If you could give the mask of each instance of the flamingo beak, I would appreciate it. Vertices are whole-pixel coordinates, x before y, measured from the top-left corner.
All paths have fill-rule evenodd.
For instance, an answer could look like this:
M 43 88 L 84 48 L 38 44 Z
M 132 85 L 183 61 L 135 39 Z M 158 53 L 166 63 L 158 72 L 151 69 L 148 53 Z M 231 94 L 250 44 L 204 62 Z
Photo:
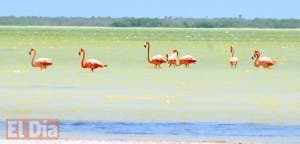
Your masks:
M 144 48 L 146 48 L 146 45 L 144 45 Z
M 81 52 L 79 52 L 79 55 L 81 55 Z
M 253 61 L 254 59 L 253 55 L 252 57 L 251 57 Z
M 29 55 L 31 55 L 31 51 L 30 50 Z

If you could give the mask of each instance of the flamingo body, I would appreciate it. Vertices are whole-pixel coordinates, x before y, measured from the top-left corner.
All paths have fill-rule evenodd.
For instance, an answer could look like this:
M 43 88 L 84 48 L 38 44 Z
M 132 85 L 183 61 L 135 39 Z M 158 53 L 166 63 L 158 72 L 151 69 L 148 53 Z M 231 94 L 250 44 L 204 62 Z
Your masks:
M 257 61 L 258 65 L 265 67 L 263 68 L 268 68 L 276 64 L 277 63 L 270 58 L 268 57 L 260 57 L 260 59 L 259 57 Z
M 166 59 L 161 55 L 156 55 L 150 58 L 150 62 L 154 64 L 159 64 L 166 63 Z
M 34 60 L 34 65 L 36 65 L 38 67 L 47 67 L 52 65 L 53 63 L 50 59 L 46 58 L 41 58 Z
M 238 58 L 236 57 L 231 57 L 230 60 L 231 65 L 237 65 L 238 62 Z
M 185 66 L 186 67 L 187 67 L 191 64 L 196 64 L 197 60 L 197 59 L 190 55 L 184 55 L 186 56 L 182 56 L 179 60 L 179 65 L 180 65 L 184 64 Z
M 86 68 L 97 69 L 98 68 L 102 68 L 106 67 L 106 66 L 97 60 L 95 59 L 89 59 L 87 60 L 86 60 L 84 64 Z

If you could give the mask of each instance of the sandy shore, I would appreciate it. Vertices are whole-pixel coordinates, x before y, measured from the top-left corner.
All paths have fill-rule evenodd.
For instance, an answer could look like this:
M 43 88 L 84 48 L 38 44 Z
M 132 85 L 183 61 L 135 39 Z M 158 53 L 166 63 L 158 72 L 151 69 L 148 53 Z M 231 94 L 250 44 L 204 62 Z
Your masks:
M 95 140 L 29 140 L 0 140 L 0 143 L 3 144 L 237 144 L 239 143 L 221 142 L 223 141 L 217 142 L 194 142 L 176 141 L 160 141 L 142 140 L 138 141 L 126 140 L 114 140 L 106 141 L 108 140 L 103 141 Z

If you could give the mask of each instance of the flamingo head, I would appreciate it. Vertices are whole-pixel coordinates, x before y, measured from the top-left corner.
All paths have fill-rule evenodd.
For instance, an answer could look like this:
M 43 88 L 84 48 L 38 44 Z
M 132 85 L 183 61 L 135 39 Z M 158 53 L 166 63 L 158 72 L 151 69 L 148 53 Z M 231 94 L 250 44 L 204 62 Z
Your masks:
M 178 55 L 178 51 L 179 50 L 175 49 L 174 48 L 173 53 L 176 53 L 177 57 Z
M 257 50 L 255 50 L 253 56 L 251 57 L 253 61 L 254 58 L 256 58 L 260 57 L 260 52 Z
M 144 43 L 144 47 L 147 48 L 147 45 L 149 48 L 150 44 L 149 41 L 147 41 Z
M 81 52 L 84 52 L 84 49 L 82 48 L 80 48 L 79 55 L 81 55 Z
M 30 48 L 29 54 L 30 56 L 32 51 L 36 51 L 36 49 L 34 48 Z

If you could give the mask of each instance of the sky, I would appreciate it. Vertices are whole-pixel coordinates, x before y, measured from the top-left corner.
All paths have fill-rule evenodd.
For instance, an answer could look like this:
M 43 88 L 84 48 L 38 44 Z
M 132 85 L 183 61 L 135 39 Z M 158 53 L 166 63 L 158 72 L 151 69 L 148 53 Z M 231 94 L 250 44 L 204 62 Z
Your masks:
M 2 0 L 0 7 L 0 16 L 42 16 L 55 17 L 59 16 L 72 17 L 86 17 L 97 16 L 108 17 L 106 16 L 115 17 L 155 17 L 162 18 L 166 16 L 193 18 L 203 18 L 236 17 L 240 14 L 245 18 L 250 19 L 259 17 L 260 18 L 276 18 L 280 19 L 285 18 L 300 18 L 300 0 L 204 0 L 146 0 L 73 0 Z

